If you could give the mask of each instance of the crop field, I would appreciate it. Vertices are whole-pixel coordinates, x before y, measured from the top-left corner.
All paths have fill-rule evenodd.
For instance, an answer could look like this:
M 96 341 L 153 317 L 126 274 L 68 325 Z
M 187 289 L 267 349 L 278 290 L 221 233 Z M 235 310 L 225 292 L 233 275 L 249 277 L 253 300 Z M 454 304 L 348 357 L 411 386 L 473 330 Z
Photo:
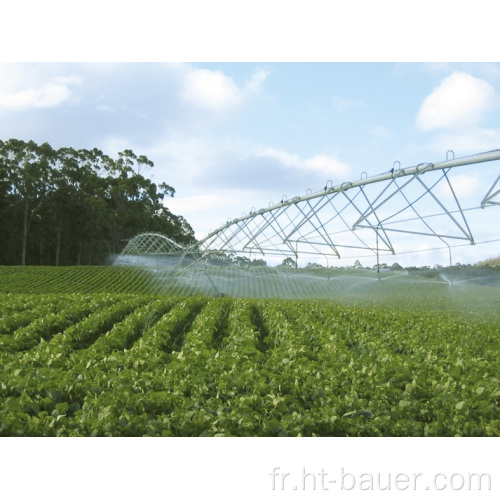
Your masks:
M 333 298 L 293 299 L 212 296 L 168 291 L 157 273 L 133 267 L 24 268 L 0 267 L 0 436 L 500 436 L 500 288 L 489 286 L 451 286 L 407 277 L 376 281 L 357 300 L 353 294 L 336 294 Z
M 156 279 L 155 275 L 148 271 L 137 267 L 76 266 L 72 267 L 26 266 L 27 267 L 5 266 L 0 268 L 0 293 L 39 293 L 43 294 L 58 293 L 97 293 L 101 292 L 118 293 L 154 294 L 159 292 L 163 284 Z

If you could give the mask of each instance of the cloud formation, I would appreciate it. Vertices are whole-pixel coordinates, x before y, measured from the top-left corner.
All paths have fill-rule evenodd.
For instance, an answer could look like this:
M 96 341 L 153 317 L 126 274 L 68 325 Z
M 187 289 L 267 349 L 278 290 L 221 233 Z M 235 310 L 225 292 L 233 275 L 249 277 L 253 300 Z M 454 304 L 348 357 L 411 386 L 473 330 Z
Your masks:
M 270 158 L 276 160 L 282 165 L 288 168 L 315 175 L 319 177 L 323 176 L 325 180 L 334 179 L 338 180 L 343 179 L 347 179 L 351 173 L 351 169 L 332 155 L 324 154 L 319 154 L 302 160 L 299 156 L 288 153 L 285 151 L 269 147 L 265 147 L 257 152 L 257 156 L 264 158 Z
M 240 92 L 233 80 L 219 71 L 213 71 L 202 69 L 197 69 L 189 72 L 186 76 L 181 96 L 184 100 L 197 106 L 211 110 L 225 110 L 239 104 L 241 100 Z
M 12 111 L 20 111 L 32 108 L 49 108 L 56 107 L 74 96 L 70 86 L 81 83 L 80 79 L 76 77 L 55 77 L 38 86 L 33 86 L 22 88 L 15 88 L 4 86 L 0 88 L 0 109 L 4 109 Z
M 224 112 L 240 105 L 249 94 L 257 92 L 260 88 L 268 73 L 261 69 L 257 70 L 245 87 L 241 88 L 236 85 L 232 78 L 226 75 L 222 71 L 218 71 L 203 69 L 189 69 L 186 73 L 182 87 L 181 96 L 184 101 L 197 107 L 211 111 L 220 112 Z
M 478 125 L 487 112 L 498 102 L 498 97 L 493 86 L 486 81 L 475 77 L 465 72 L 454 72 L 442 81 L 423 102 L 419 111 L 416 122 L 418 128 L 424 131 L 451 129 L 462 129 Z

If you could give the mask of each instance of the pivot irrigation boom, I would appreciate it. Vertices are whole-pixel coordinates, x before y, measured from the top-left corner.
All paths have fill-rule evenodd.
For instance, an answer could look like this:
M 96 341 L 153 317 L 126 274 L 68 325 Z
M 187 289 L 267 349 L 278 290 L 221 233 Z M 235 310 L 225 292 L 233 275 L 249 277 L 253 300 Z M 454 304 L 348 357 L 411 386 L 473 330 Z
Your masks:
M 191 246 L 168 245 L 169 253 L 178 255 L 180 263 L 188 253 L 201 259 L 213 254 L 241 254 L 257 256 L 274 255 L 296 257 L 302 254 L 338 258 L 349 257 L 349 251 L 363 249 L 378 257 L 382 253 L 395 254 L 407 250 L 403 239 L 398 247 L 394 241 L 400 236 L 437 239 L 449 248 L 453 242 L 475 244 L 470 221 L 472 211 L 500 205 L 500 168 L 495 167 L 487 172 L 474 169 L 473 176 L 453 176 L 456 168 L 500 160 L 500 149 L 460 158 L 451 158 L 439 163 L 424 163 L 408 168 L 401 168 L 395 164 L 390 171 L 371 177 L 363 173 L 360 179 L 334 186 L 330 180 L 323 189 L 290 199 L 283 196 L 281 202 L 228 221 Z M 480 178 L 479 186 L 491 186 L 478 196 L 476 190 L 463 188 L 467 181 Z M 135 253 L 141 246 L 140 240 L 133 239 L 123 251 L 123 255 Z M 472 203 L 466 207 L 463 202 Z M 151 241 L 152 235 L 145 236 Z

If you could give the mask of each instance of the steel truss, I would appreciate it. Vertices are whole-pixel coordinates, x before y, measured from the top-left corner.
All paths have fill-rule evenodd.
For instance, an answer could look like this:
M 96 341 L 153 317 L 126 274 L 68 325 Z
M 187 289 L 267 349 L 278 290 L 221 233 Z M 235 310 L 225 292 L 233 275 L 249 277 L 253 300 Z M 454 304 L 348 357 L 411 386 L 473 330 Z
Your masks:
M 186 251 L 184 247 L 164 235 L 157 233 L 141 233 L 130 240 L 120 255 L 182 255 Z
M 383 174 L 334 186 L 329 183 L 321 191 L 290 199 L 284 199 L 279 203 L 227 222 L 197 243 L 197 247 L 201 253 L 220 252 L 238 254 L 291 256 L 297 258 L 299 254 L 341 258 L 345 256 L 348 249 L 363 249 L 376 255 L 398 253 L 392 239 L 399 234 L 413 235 L 441 240 L 446 245 L 461 240 L 470 244 L 475 242 L 466 214 L 470 209 L 483 208 L 500 204 L 500 174 L 495 180 L 481 202 L 473 208 L 463 208 L 450 177 L 450 171 L 457 167 L 492 161 L 500 159 L 500 150 L 487 152 L 437 163 L 425 163 L 409 168 L 394 168 Z
M 462 207 L 451 177 L 452 170 L 459 167 L 500 160 L 500 149 L 437 163 L 424 163 L 408 168 L 393 168 L 388 172 L 372 177 L 363 176 L 358 180 L 333 186 L 330 180 L 321 191 L 289 199 L 283 198 L 281 202 L 229 221 L 190 247 L 183 247 L 165 237 L 148 233 L 138 236 L 130 241 L 123 253 L 168 253 L 197 255 L 200 259 L 212 255 L 244 254 L 251 257 L 270 256 L 296 257 L 303 255 L 343 258 L 354 249 L 364 250 L 374 255 L 399 253 L 394 240 L 399 235 L 410 235 L 439 240 L 449 248 L 454 244 L 474 244 L 475 240 L 466 214 L 471 210 L 500 205 L 500 174 L 493 182 L 482 200 L 472 207 Z
M 496 205 L 500 205 L 500 187 L 494 191 L 496 187 L 500 180 L 500 174 L 491 187 L 486 195 L 483 199 L 481 203 L 481 208 L 485 208 L 487 206 Z

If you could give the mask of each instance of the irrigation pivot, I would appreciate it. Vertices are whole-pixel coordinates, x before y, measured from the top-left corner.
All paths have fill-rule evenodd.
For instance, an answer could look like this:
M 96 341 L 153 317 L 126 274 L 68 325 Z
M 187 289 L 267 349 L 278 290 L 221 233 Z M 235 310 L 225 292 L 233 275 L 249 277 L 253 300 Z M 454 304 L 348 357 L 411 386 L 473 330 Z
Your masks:
M 177 255 L 179 261 L 176 266 L 176 273 L 187 266 L 181 262 L 189 255 L 189 262 L 243 255 L 248 259 L 275 256 L 297 260 L 299 256 L 312 256 L 338 259 L 352 256 L 354 252 L 363 251 L 372 256 L 404 252 L 408 250 L 405 246 L 409 236 L 436 242 L 450 249 L 454 246 L 476 243 L 474 230 L 477 213 L 500 204 L 500 169 L 497 164 L 489 168 L 477 168 L 478 164 L 500 160 L 500 149 L 459 158 L 448 158 L 444 161 L 435 163 L 423 163 L 407 168 L 396 167 L 376 176 L 368 177 L 363 173 L 360 179 L 334 186 L 330 180 L 322 189 L 289 199 L 284 196 L 280 202 L 228 221 L 191 246 L 183 247 L 172 242 L 167 245 L 161 242 L 151 243 L 156 237 L 149 235 L 140 235 L 129 242 L 121 255 L 131 255 L 148 245 L 159 254 Z M 479 194 L 463 187 L 469 177 L 455 174 L 459 167 L 473 168 L 473 178 L 480 178 L 479 186 L 489 186 Z
M 349 249 L 363 249 L 374 254 L 385 253 L 397 254 L 397 248 L 393 243 L 394 235 L 402 234 L 436 238 L 448 245 L 460 239 L 474 245 L 474 238 L 466 214 L 469 210 L 497 205 L 500 197 L 499 176 L 493 181 L 490 190 L 472 207 L 463 208 L 453 184 L 452 171 L 456 168 L 500 159 L 500 150 L 492 151 L 436 163 L 423 163 L 410 168 L 394 168 L 387 172 L 373 177 L 367 177 L 335 186 L 327 184 L 322 190 L 289 199 L 283 199 L 280 203 L 252 212 L 242 217 L 229 221 L 208 235 L 196 244 L 202 254 L 211 251 L 260 255 L 281 255 L 297 257 L 301 254 L 341 258 L 347 255 Z

